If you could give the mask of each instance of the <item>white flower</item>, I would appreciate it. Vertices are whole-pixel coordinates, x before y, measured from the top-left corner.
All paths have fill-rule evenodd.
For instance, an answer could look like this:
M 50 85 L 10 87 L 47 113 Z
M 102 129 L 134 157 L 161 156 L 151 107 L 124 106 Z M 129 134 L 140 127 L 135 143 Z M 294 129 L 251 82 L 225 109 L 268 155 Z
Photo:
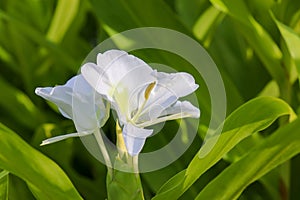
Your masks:
M 128 153 L 133 156 L 138 154 L 141 150 L 145 142 L 146 138 L 152 134 L 154 130 L 144 128 L 155 124 L 169 120 L 188 117 L 198 118 L 200 115 L 200 110 L 187 101 L 180 102 L 178 98 L 188 95 L 195 91 L 198 87 L 194 79 L 190 74 L 184 73 L 173 73 L 169 74 L 155 71 L 148 65 L 140 59 L 123 51 L 117 50 L 109 50 L 102 54 L 100 52 L 97 57 L 97 64 L 92 63 L 88 63 L 81 67 L 81 72 L 86 81 L 100 94 L 104 96 L 111 104 L 113 109 L 116 110 L 122 130 L 123 136 Z
M 66 84 L 61 86 L 40 88 L 36 88 L 35 93 L 40 96 L 54 103 L 58 106 L 59 110 L 64 117 L 68 118 L 73 120 L 78 133 L 67 134 L 51 138 L 43 141 L 42 145 L 43 145 L 55 142 L 71 137 L 82 136 L 86 135 L 91 134 L 98 128 L 102 127 L 106 121 L 108 117 L 108 113 L 102 98 L 85 80 L 82 75 L 78 75 L 71 78 Z

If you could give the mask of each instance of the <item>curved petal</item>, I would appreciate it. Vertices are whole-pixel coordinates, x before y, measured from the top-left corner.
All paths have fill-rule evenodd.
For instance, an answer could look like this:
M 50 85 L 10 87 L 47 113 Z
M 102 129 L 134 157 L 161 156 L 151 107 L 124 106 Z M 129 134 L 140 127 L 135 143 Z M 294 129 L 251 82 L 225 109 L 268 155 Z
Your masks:
M 85 80 L 82 75 L 78 75 L 73 86 L 73 93 L 72 106 L 73 116 L 72 116 L 76 129 L 79 133 L 84 132 L 93 132 L 95 129 L 100 127 L 100 123 L 106 114 L 106 109 L 104 103 L 102 99 L 89 84 Z
M 150 136 L 152 134 L 153 130 L 151 129 L 147 129 L 139 128 L 129 123 L 124 125 L 123 132 L 124 141 L 127 149 L 127 152 L 132 156 L 139 154 L 143 147 L 145 143 L 146 138 Z
M 111 50 L 106 51 L 103 53 L 98 53 L 97 56 L 97 65 L 104 68 L 109 65 L 110 65 L 110 63 L 122 56 L 127 54 L 127 52 L 121 50 L 113 49 Z
M 104 69 L 93 63 L 86 63 L 81 67 L 81 71 L 82 75 L 87 82 L 88 82 L 90 86 L 96 90 L 96 91 L 102 95 L 104 95 L 107 99 L 111 101 L 113 100 L 110 94 L 111 87 L 112 87 L 108 77 L 107 74 L 103 73 L 105 72 Z
M 115 50 L 111 50 L 101 54 L 99 52 L 97 59 L 97 65 L 93 63 L 88 63 L 82 66 L 81 70 L 82 74 L 88 83 L 94 88 L 102 95 L 106 95 L 108 99 L 112 100 L 112 96 L 113 96 L 116 89 L 121 90 L 120 88 L 126 87 L 128 94 L 132 92 L 136 87 L 150 82 L 156 79 L 151 75 L 153 71 L 151 67 L 147 65 L 144 61 L 132 55 L 127 54 L 125 51 Z
M 168 73 L 154 71 L 154 75 L 157 77 L 159 86 L 167 88 L 173 92 L 178 98 L 189 95 L 190 94 L 196 90 L 199 86 L 199 85 L 195 83 L 195 80 L 192 75 L 189 74 L 184 72 L 172 73 Z
M 182 101 L 177 101 L 176 103 L 165 110 L 163 111 L 159 117 L 154 119 L 150 121 L 147 121 L 143 123 L 139 124 L 139 126 L 145 127 L 149 126 L 166 121 L 171 120 L 190 117 L 193 118 L 199 118 L 200 116 L 200 111 L 197 107 L 193 106 L 190 102 L 186 101 L 180 102 Z
M 100 95 L 96 93 L 92 87 L 86 82 L 82 75 L 77 75 L 70 79 L 65 85 L 53 87 L 39 88 L 35 90 L 36 94 L 56 104 L 63 116 L 73 120 L 77 131 L 80 133 L 87 132 L 93 132 L 97 128 L 104 124 L 103 120 L 107 120 L 107 112 L 103 100 Z
M 85 136 L 90 134 L 92 133 L 71 133 L 69 134 L 61 135 L 47 139 L 42 141 L 43 142 L 39 145 L 42 146 L 47 145 L 53 143 L 64 140 L 68 138 L 76 137 L 80 137 Z
M 123 51 L 117 50 L 111 50 L 102 54 L 98 54 L 97 63 L 98 65 L 92 63 L 88 63 L 82 66 L 81 71 L 83 76 L 88 83 L 99 93 L 107 98 L 112 103 L 112 107 L 117 110 L 117 112 L 129 117 L 132 112 L 140 105 L 136 96 L 141 90 L 152 82 L 156 81 L 156 79 L 152 74 L 153 70 L 145 62 L 138 58 L 134 56 L 130 55 Z
M 56 104 L 60 111 L 63 116 L 67 118 L 72 119 L 72 85 L 73 85 L 76 78 L 77 77 L 74 77 L 68 81 L 65 85 L 61 86 L 39 88 L 41 87 L 36 88 L 35 93 L 40 96 L 47 100 L 48 100 Z
M 157 78 L 157 82 L 156 86 L 151 93 L 148 100 L 143 112 L 141 114 L 140 121 L 146 121 L 153 120 L 161 115 L 163 111 L 169 107 L 176 102 L 179 98 L 190 94 L 196 90 L 198 86 L 195 82 L 194 78 L 189 74 L 182 72 L 169 74 L 161 72 L 154 71 L 153 73 Z

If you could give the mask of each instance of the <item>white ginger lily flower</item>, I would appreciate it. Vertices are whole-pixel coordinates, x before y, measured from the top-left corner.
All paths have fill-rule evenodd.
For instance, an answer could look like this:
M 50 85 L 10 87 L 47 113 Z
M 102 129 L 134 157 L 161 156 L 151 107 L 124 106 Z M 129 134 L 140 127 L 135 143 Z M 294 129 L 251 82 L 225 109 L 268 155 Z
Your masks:
M 59 110 L 63 116 L 69 119 L 72 119 L 75 125 L 77 133 L 73 133 L 59 136 L 47 139 L 43 141 L 41 145 L 44 145 L 59 141 L 68 138 L 72 137 L 83 136 L 94 133 L 95 130 L 103 126 L 109 116 L 105 105 L 103 100 L 101 96 L 95 92 L 95 91 L 85 80 L 82 75 L 78 75 L 73 77 L 64 85 L 53 87 L 36 88 L 35 93 L 45 99 L 50 101 L 54 103 L 58 106 Z
M 200 110 L 187 101 L 180 102 L 178 98 L 188 95 L 195 91 L 198 87 L 193 77 L 187 73 L 164 73 L 153 70 L 150 66 L 140 59 L 123 51 L 117 50 L 110 50 L 103 53 L 99 53 L 97 57 L 97 64 L 91 63 L 87 63 L 81 68 L 81 72 L 86 81 L 100 94 L 104 96 L 111 103 L 112 107 L 117 113 L 119 122 L 122 128 L 122 132 L 127 151 L 131 156 L 135 156 L 141 151 L 146 139 L 153 133 L 153 129 L 144 128 L 165 121 L 188 117 L 199 118 L 200 114 Z

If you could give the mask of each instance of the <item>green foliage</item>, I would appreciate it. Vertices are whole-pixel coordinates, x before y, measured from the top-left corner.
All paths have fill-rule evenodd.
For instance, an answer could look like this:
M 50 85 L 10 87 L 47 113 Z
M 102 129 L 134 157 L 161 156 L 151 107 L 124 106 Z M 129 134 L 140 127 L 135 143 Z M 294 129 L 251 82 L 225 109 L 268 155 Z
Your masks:
M 298 118 L 296 121 L 279 129 L 273 134 L 259 145 L 254 148 L 245 156 L 238 161 L 234 163 L 227 168 L 200 192 L 196 199 L 237 199 L 245 188 L 253 182 L 261 177 L 274 168 L 293 157 L 300 152 L 300 148 L 299 144 L 300 136 L 298 129 L 300 122 Z M 215 188 L 218 188 L 218 192 L 215 192 Z M 251 167 L 248 166 L 251 162 Z
M 180 173 L 175 176 L 159 190 L 158 194 L 152 199 L 176 199 L 192 185 L 201 175 L 215 164 L 231 150 L 235 147 L 239 147 L 239 142 L 255 133 L 268 127 L 276 119 L 281 116 L 290 114 L 293 115 L 293 112 L 287 104 L 280 100 L 268 97 L 263 97 L 251 101 L 243 105 L 230 115 L 225 121 L 222 134 L 219 136 L 214 136 L 207 141 L 193 159 L 185 171 Z M 212 145 L 216 138 L 219 137 L 214 147 L 209 153 L 208 155 L 202 158 L 201 156 L 206 147 Z
M 103 199 L 117 195 L 121 187 L 126 187 L 132 182 L 140 184 L 131 174 L 118 173 L 107 190 L 106 179 L 111 180 L 115 177 L 106 177 L 106 167 L 92 157 L 78 139 L 71 139 L 43 147 L 38 146 L 42 140 L 50 137 L 75 131 L 72 122 L 62 117 L 53 104 L 45 102 L 34 94 L 34 89 L 38 86 L 51 86 L 64 83 L 67 79 L 76 74 L 87 54 L 100 42 L 116 33 L 138 27 L 162 27 L 176 30 L 188 35 L 204 46 L 217 65 L 224 81 L 227 98 L 227 116 L 220 136 L 212 136 L 202 145 L 210 120 L 211 113 L 210 96 L 203 78 L 197 75 L 193 67 L 182 58 L 167 52 L 151 49 L 138 50 L 133 53 L 150 63 L 162 63 L 172 67 L 178 71 L 185 71 L 193 74 L 200 86 L 196 93 L 201 111 L 201 117 L 197 135 L 189 149 L 177 160 L 165 168 L 152 172 L 141 174 L 141 183 L 143 187 L 145 199 L 281 199 L 299 199 L 299 178 L 300 156 L 299 119 L 296 119 L 300 111 L 300 88 L 299 84 L 300 72 L 300 2 L 291 0 L 268 0 L 264 1 L 254 0 L 127 0 L 47 0 L 0 0 L 0 7 L 0 158 L 0 199 Z M 156 150 L 167 144 L 174 136 L 170 133 L 178 128 L 177 122 L 167 122 L 159 134 L 147 140 L 144 151 Z M 109 123 L 103 128 L 107 136 L 114 140 L 115 123 Z M 201 157 L 201 153 L 217 139 L 217 143 L 207 156 Z M 115 46 L 121 48 L 121 44 L 116 41 Z
M 33 193 L 38 199 L 51 199 L 55 196 L 56 199 L 81 199 L 81 198 L 64 172 L 51 160 L 33 148 L 25 142 L 17 135 L 13 132 L 1 124 L 0 127 L 1 145 L 0 150 L 1 153 L 0 158 L 0 167 L 5 170 L 1 172 L 1 179 L 3 180 L 8 179 L 6 171 L 8 171 L 16 175 L 25 180 Z

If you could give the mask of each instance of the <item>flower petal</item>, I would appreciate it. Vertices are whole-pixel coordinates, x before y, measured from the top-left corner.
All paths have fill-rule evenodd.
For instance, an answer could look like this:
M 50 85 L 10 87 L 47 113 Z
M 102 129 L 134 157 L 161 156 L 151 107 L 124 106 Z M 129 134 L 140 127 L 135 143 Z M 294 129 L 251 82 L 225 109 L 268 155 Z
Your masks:
M 140 121 L 147 121 L 152 120 L 156 118 L 162 114 L 162 112 L 176 102 L 179 98 L 190 94 L 196 90 L 198 86 L 195 82 L 194 78 L 189 74 L 182 72 L 169 74 L 161 72 L 154 71 L 153 73 L 157 78 L 157 82 L 156 86 L 151 93 L 148 100 L 143 112 L 141 114 Z
M 106 51 L 103 53 L 98 53 L 97 58 L 97 65 L 101 67 L 105 67 L 104 68 L 109 65 L 110 65 L 110 63 L 122 56 L 127 54 L 127 52 L 121 50 L 113 49 L 111 50 Z
M 132 112 L 138 107 L 140 103 L 136 97 L 144 87 L 147 87 L 150 83 L 155 81 L 156 79 L 152 74 L 153 70 L 145 62 L 134 56 L 130 55 L 123 51 L 117 50 L 111 50 L 102 54 L 98 54 L 97 62 L 98 66 L 92 63 L 88 63 L 82 66 L 81 71 L 83 76 L 90 85 L 95 88 L 97 92 L 104 96 L 112 103 L 112 107 L 116 110 L 119 116 L 124 115 L 121 118 L 125 119 L 129 117 Z
M 102 99 L 89 84 L 85 80 L 82 75 L 79 75 L 75 81 L 73 89 L 73 97 L 72 101 L 73 119 L 76 129 L 79 133 L 84 132 L 93 132 L 95 129 L 100 127 L 100 122 L 104 117 L 106 113 L 106 109 L 104 103 Z
M 63 116 L 73 120 L 77 131 L 80 133 L 85 132 L 93 132 L 97 128 L 101 127 L 105 122 L 108 118 L 106 109 L 102 98 L 85 80 L 82 75 L 77 75 L 70 79 L 65 85 L 53 87 L 39 88 L 36 89 L 36 94 L 56 104 Z
M 159 86 L 167 88 L 173 92 L 178 98 L 189 95 L 190 94 L 196 90 L 199 86 L 199 85 L 195 83 L 195 80 L 192 75 L 189 74 L 184 72 L 172 73 L 167 73 L 154 71 L 154 73 L 158 80 L 158 84 Z
M 166 121 L 171 120 L 190 117 L 193 118 L 199 118 L 200 116 L 200 111 L 197 107 L 193 106 L 190 102 L 186 101 L 180 102 L 182 101 L 177 101 L 175 104 L 168 108 L 163 111 L 159 117 L 154 119 L 151 121 L 147 121 L 143 123 L 139 124 L 139 126 L 145 127 L 149 126 Z
M 92 63 L 88 63 L 82 66 L 81 70 L 82 74 L 89 84 L 94 88 L 101 94 L 107 96 L 107 98 L 111 100 L 114 93 L 116 89 L 120 90 L 125 87 L 128 91 L 128 95 L 132 91 L 138 86 L 144 85 L 154 80 L 153 76 L 151 74 L 153 71 L 151 67 L 147 65 L 144 61 L 132 55 L 127 54 L 125 51 L 115 50 L 110 50 L 98 55 L 97 61 L 97 65 Z
M 128 152 L 131 156 L 135 156 L 135 155 L 139 154 L 143 147 L 146 139 L 148 137 L 152 134 L 153 130 L 151 129 L 147 129 L 139 128 L 129 123 L 128 123 L 124 125 L 123 132 L 124 141 Z
M 60 141 L 68 138 L 75 137 L 80 137 L 85 136 L 90 134 L 92 133 L 73 133 L 69 134 L 61 135 L 54 137 L 41 141 L 43 142 L 39 145 L 41 146 L 46 145 Z
M 51 101 L 57 105 L 62 115 L 67 118 L 71 119 L 72 117 L 72 89 L 76 76 L 72 78 L 63 86 L 50 87 L 40 88 L 36 88 L 35 93 L 40 96 L 47 100 Z

